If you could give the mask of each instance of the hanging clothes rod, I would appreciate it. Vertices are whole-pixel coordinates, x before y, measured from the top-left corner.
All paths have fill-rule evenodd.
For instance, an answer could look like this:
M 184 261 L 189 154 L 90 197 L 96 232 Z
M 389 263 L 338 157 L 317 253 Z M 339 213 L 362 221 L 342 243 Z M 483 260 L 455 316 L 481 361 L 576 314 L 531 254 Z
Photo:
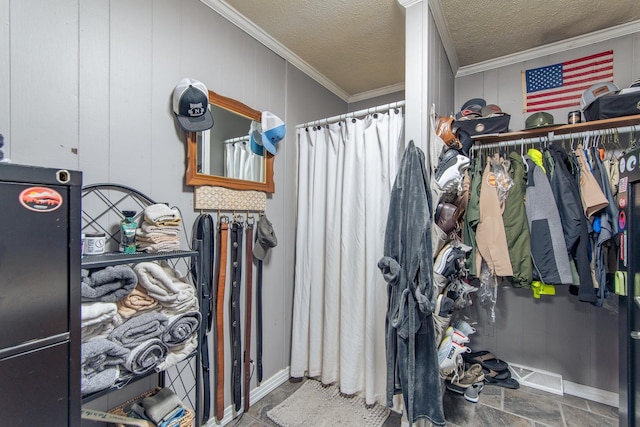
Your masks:
M 303 124 L 297 125 L 295 129 L 317 126 L 322 126 L 328 124 L 335 123 L 350 118 L 357 118 L 372 114 L 384 112 L 395 108 L 399 108 L 405 106 L 405 101 L 398 101 L 392 103 L 348 113 L 314 121 Z
M 243 136 L 232 138 L 225 140 L 224 141 L 225 144 L 229 144 L 231 143 L 240 142 L 249 141 L 249 135 L 245 135 L 247 136 Z
M 552 131 L 545 135 L 536 137 L 516 139 L 484 144 L 473 145 L 470 150 L 489 149 L 522 145 L 567 140 L 574 138 L 578 139 L 594 137 L 600 135 L 617 133 L 622 134 L 640 131 L 640 125 L 634 125 L 632 126 L 628 126 L 613 128 L 606 128 L 599 130 L 593 130 L 571 133 L 565 133 L 557 135 Z

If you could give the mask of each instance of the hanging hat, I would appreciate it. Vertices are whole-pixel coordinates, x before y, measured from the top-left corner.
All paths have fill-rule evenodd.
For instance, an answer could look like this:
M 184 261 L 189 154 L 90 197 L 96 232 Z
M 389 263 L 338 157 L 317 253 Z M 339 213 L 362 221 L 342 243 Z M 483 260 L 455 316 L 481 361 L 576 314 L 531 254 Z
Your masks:
M 212 128 L 214 123 L 212 114 L 209 108 L 208 91 L 205 85 L 201 82 L 197 80 L 189 78 L 185 78 L 174 88 L 173 99 L 173 110 L 175 115 L 183 129 L 187 131 L 194 132 L 204 131 Z
M 260 260 L 264 260 L 267 255 L 269 250 L 277 245 L 277 238 L 275 234 L 271 223 L 263 213 L 257 223 L 256 228 L 256 233 L 255 244 L 253 248 L 253 256 Z
M 269 152 L 274 155 L 276 154 L 276 144 L 283 139 L 286 133 L 286 128 L 284 122 L 279 117 L 268 111 L 263 111 L 262 114 L 262 145 Z
M 254 154 L 262 156 L 264 155 L 264 148 L 262 145 L 261 129 L 261 124 L 255 121 L 252 121 L 250 127 L 249 133 L 250 137 L 250 144 L 251 150 Z

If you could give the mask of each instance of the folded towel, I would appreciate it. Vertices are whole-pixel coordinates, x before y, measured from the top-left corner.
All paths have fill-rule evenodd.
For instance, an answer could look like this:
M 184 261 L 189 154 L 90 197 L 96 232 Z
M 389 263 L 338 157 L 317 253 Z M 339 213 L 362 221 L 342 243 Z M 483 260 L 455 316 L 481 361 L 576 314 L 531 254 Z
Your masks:
M 180 246 L 179 242 L 164 242 L 162 243 L 156 243 L 148 245 L 146 244 L 141 244 L 137 247 L 142 251 L 149 253 L 159 253 L 175 251 L 180 250 Z
M 181 228 L 177 225 L 158 225 L 144 221 L 141 225 L 140 229 L 142 233 L 160 233 L 170 235 L 179 235 Z
M 159 310 L 159 312 L 170 318 L 186 313 L 195 311 L 199 311 L 199 307 L 197 297 L 194 295 L 191 300 L 187 300 L 183 301 L 179 304 L 174 306 L 163 306 Z
M 158 364 L 155 368 L 157 372 L 161 372 L 178 363 L 186 359 L 190 355 L 197 349 L 198 339 L 198 335 L 194 334 L 186 341 L 181 345 L 174 347 L 170 348 L 166 356 L 164 361 Z
M 157 232 L 149 233 L 145 233 L 138 230 L 141 232 L 136 232 L 136 243 L 151 243 L 174 242 L 180 242 L 179 235 L 173 235 Z
M 139 284 L 146 289 L 149 295 L 159 301 L 159 303 L 165 307 L 170 307 L 179 312 L 187 312 L 193 305 L 193 300 L 195 296 L 195 288 L 180 277 L 178 272 L 168 264 L 164 263 L 160 264 L 152 262 L 142 262 L 135 265 L 134 270 L 138 276 Z
M 144 210 L 144 220 L 157 225 L 168 222 L 174 225 L 178 225 L 181 220 L 180 215 L 178 210 L 174 208 L 170 208 L 164 204 L 152 204 L 154 205 L 147 206 Z
M 129 354 L 129 350 L 109 340 L 102 338 L 95 338 L 81 344 L 81 393 L 86 394 L 91 393 L 111 387 L 115 384 L 120 372 L 119 365 L 125 362 L 126 358 Z
M 97 270 L 91 273 L 87 270 L 82 270 L 82 276 L 81 289 L 82 301 L 92 301 L 115 302 L 129 294 L 133 290 L 136 285 L 138 280 L 136 275 L 130 267 L 126 265 L 118 265 L 116 266 L 109 266 L 103 269 Z
M 130 372 L 135 375 L 141 375 L 146 373 L 155 368 L 159 363 L 163 362 L 167 354 L 168 349 L 159 339 L 153 338 L 139 344 L 131 350 L 131 352 L 124 363 L 124 367 Z
M 123 319 L 127 319 L 139 313 L 153 309 L 158 306 L 158 301 L 149 295 L 144 288 L 139 285 L 137 285 L 131 293 L 116 303 L 117 305 L 117 312 Z
M 177 315 L 169 318 L 168 325 L 162 336 L 162 340 L 169 348 L 177 346 L 182 344 L 195 333 L 198 332 L 201 321 L 201 314 L 197 311 L 192 311 Z
M 169 388 L 163 388 L 154 395 L 145 398 L 139 403 L 143 407 L 146 416 L 157 425 L 159 425 L 175 417 L 176 411 L 183 407 L 183 403 L 179 397 Z
M 90 375 L 81 375 L 81 393 L 84 395 L 107 389 L 114 386 L 120 374 L 120 370 L 118 366 L 109 368 L 99 372 L 96 372 Z
M 96 337 L 102 337 L 106 338 L 111 331 L 115 328 L 117 320 L 117 307 L 115 303 L 109 302 L 85 302 L 81 304 L 81 336 L 83 342 Z
M 114 329 L 109 336 L 109 339 L 123 346 L 131 349 L 144 342 L 154 338 L 160 338 L 167 327 L 168 319 L 164 314 L 156 311 L 150 311 L 132 317 Z
M 81 367 L 83 374 L 87 375 L 123 364 L 130 352 L 130 350 L 110 340 L 103 338 L 95 338 L 81 344 Z

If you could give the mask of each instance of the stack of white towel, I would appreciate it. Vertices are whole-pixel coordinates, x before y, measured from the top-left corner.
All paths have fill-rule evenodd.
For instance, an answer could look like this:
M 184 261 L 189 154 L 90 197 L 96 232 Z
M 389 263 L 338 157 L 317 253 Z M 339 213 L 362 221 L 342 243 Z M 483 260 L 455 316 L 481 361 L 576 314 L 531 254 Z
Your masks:
M 144 219 L 136 231 L 136 242 L 137 250 L 153 253 L 180 250 L 180 236 L 179 238 L 181 219 L 178 209 L 170 208 L 164 204 L 153 204 L 144 209 Z

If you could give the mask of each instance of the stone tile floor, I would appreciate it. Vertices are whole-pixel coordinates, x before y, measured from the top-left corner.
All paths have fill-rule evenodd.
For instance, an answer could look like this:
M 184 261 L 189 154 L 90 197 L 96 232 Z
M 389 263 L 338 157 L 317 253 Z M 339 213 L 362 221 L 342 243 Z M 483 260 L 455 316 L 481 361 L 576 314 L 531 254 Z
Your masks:
M 462 396 L 446 390 L 443 401 L 447 426 L 456 427 L 517 427 L 521 426 L 532 427 L 554 426 L 565 427 L 599 427 L 618 426 L 618 412 L 617 408 L 569 395 L 560 396 L 524 386 L 517 390 L 507 389 L 490 385 L 486 385 L 480 395 L 480 401 L 476 403 L 467 402 Z M 303 382 L 286 382 L 251 407 L 247 413 L 227 425 L 233 427 L 253 427 L 276 426 L 267 416 L 267 412 L 285 399 L 301 386 Z M 398 427 L 402 426 L 401 415 L 392 411 L 383 427 Z

